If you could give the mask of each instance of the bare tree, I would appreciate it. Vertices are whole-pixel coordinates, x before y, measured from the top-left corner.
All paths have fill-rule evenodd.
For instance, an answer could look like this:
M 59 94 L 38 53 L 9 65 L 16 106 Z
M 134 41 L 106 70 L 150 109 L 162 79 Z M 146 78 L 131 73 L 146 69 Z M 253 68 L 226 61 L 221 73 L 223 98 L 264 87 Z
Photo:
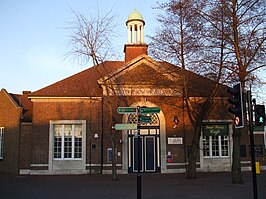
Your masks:
M 204 9 L 205 5 L 202 1 L 195 1 L 191 0 L 183 1 L 177 1 L 173 0 L 168 3 L 161 4 L 159 8 L 165 10 L 167 14 L 159 16 L 159 21 L 163 26 L 152 39 L 151 47 L 153 48 L 152 53 L 156 58 L 159 54 L 167 55 L 160 58 L 164 59 L 169 56 L 168 60 L 180 65 L 183 71 L 182 75 L 183 83 L 183 109 L 187 110 L 188 115 L 192 124 L 194 127 L 194 133 L 192 143 L 192 147 L 188 161 L 187 178 L 196 178 L 196 163 L 199 151 L 199 142 L 201 134 L 201 125 L 203 120 L 206 116 L 211 108 L 214 99 L 220 86 L 219 82 L 221 80 L 223 68 L 223 43 L 218 43 L 214 44 L 207 35 L 207 28 L 205 25 L 205 20 L 201 17 L 197 11 Z M 189 94 L 189 86 L 185 69 L 189 69 L 201 74 L 217 74 L 212 77 L 215 85 L 208 95 L 204 97 L 204 100 L 200 99 L 200 101 Z M 207 43 L 211 48 L 206 52 L 207 46 Z M 209 55 L 208 59 L 203 59 L 205 55 Z M 217 58 L 217 53 L 220 48 L 219 55 Z M 211 67 L 213 71 L 209 71 Z
M 181 65 L 183 69 L 188 69 L 215 80 L 216 84 L 215 88 L 201 106 L 193 109 L 189 108 L 190 102 L 186 94 L 187 84 L 184 76 L 184 98 L 187 109 L 191 116 L 195 129 L 193 141 L 193 155 L 189 158 L 188 175 L 189 178 L 194 178 L 196 170 L 195 162 L 197 157 L 197 153 L 200 135 L 200 126 L 204 112 L 207 113 L 211 106 L 211 102 L 217 91 L 219 83 L 226 83 L 231 84 L 236 81 L 240 81 L 244 89 L 246 82 L 254 81 L 257 78 L 254 73 L 265 66 L 265 0 L 255 0 L 251 1 L 245 0 L 241 1 L 233 0 L 222 0 L 210 1 L 204 0 L 200 1 L 186 0 L 180 1 L 172 0 L 168 3 L 162 4 L 158 7 L 167 13 L 159 16 L 159 21 L 162 27 L 152 39 L 152 53 L 156 58 L 158 54 L 165 55 L 163 58 L 169 57 L 168 60 Z M 233 135 L 234 141 L 232 176 L 233 176 L 233 183 L 243 183 L 240 164 L 240 131 L 234 131 Z
M 212 1 L 209 6 L 213 12 L 201 12 L 202 16 L 207 20 L 213 29 L 219 32 L 223 32 L 226 48 L 226 57 L 225 61 L 227 69 L 226 72 L 229 77 L 228 81 L 229 85 L 236 81 L 241 82 L 243 92 L 247 84 L 252 84 L 260 78 L 255 74 L 259 70 L 265 68 L 265 44 L 266 38 L 265 34 L 266 26 L 266 12 L 265 7 L 266 3 L 265 0 L 245 0 L 241 1 L 237 0 L 218 0 L 214 2 Z M 242 130 L 234 130 L 233 137 L 233 154 L 232 177 L 233 183 L 242 184 L 243 182 L 241 171 L 240 146 L 241 134 L 248 131 L 247 127 Z M 226 29 L 222 29 L 215 24 L 218 22 L 225 24 Z M 222 11 L 223 17 L 217 17 L 217 13 Z
M 110 59 L 111 57 L 115 57 L 115 52 L 111 42 L 116 36 L 115 29 L 117 25 L 115 21 L 116 19 L 114 15 L 112 15 L 112 11 L 110 11 L 106 14 L 102 16 L 98 10 L 97 14 L 91 14 L 87 16 L 81 13 L 77 13 L 73 11 L 75 19 L 70 25 L 67 29 L 71 32 L 69 40 L 69 45 L 71 49 L 67 54 L 67 56 L 72 56 L 74 59 L 83 64 L 87 64 L 88 62 L 92 60 L 94 65 L 96 65 Z
M 117 179 L 116 158 L 116 134 L 113 129 L 114 122 L 116 121 L 116 117 L 114 116 L 113 107 L 118 107 L 118 100 L 114 97 L 115 92 L 111 85 L 105 81 L 104 77 L 108 75 L 108 73 L 105 69 L 105 61 L 110 59 L 111 57 L 115 57 L 115 51 L 113 50 L 112 41 L 116 35 L 115 28 L 116 28 L 115 17 L 111 11 L 106 14 L 102 16 L 98 11 L 96 15 L 92 15 L 86 16 L 80 13 L 73 12 L 75 16 L 74 21 L 68 29 L 72 32 L 69 41 L 69 45 L 71 48 L 67 55 L 73 57 L 79 62 L 84 63 L 89 63 L 91 60 L 94 64 L 93 69 L 103 81 L 103 85 L 102 86 L 106 88 L 106 97 L 104 105 L 106 107 L 110 120 L 108 123 L 109 127 L 111 144 L 112 148 L 112 169 L 113 179 L 116 180 Z

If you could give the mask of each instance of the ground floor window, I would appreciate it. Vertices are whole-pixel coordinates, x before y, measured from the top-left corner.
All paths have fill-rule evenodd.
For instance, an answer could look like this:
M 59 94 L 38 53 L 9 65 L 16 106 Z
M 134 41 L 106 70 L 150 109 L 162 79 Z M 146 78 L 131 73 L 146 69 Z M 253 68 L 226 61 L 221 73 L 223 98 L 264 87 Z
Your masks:
M 82 159 L 82 137 L 83 133 L 82 128 L 82 124 L 54 124 L 53 129 L 53 147 L 54 145 L 53 155 L 54 159 Z
M 4 141 L 4 128 L 2 127 L 0 127 L 0 159 L 3 159 L 3 153 L 4 145 L 3 147 Z
M 229 155 L 229 143 L 228 136 L 204 136 L 203 139 L 203 153 L 204 157 L 228 157 Z
M 202 126 L 203 132 L 203 156 L 206 157 L 229 157 L 229 142 L 228 129 L 228 125 L 226 124 L 205 124 Z

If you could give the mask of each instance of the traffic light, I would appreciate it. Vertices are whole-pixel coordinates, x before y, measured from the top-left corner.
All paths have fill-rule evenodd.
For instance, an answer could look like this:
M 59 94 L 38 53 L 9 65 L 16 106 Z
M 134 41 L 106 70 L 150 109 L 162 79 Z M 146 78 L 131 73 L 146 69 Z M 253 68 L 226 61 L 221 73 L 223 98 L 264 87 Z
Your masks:
M 239 83 L 235 85 L 234 84 L 233 88 L 228 88 L 227 91 L 229 93 L 233 96 L 228 99 L 228 100 L 230 104 L 234 105 L 228 109 L 229 112 L 233 114 L 234 114 L 234 118 L 235 128 L 243 128 L 244 126 L 243 109 L 242 91 L 241 83 Z
M 265 106 L 263 105 L 255 105 L 255 125 L 257 126 L 261 126 L 263 125 L 264 127 L 265 123 Z

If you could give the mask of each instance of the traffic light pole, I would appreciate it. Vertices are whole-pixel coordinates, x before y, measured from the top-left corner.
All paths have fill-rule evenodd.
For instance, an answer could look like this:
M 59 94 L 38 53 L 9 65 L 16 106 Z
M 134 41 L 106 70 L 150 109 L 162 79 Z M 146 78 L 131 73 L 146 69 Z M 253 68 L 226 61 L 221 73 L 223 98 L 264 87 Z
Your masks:
M 249 123 L 250 139 L 251 157 L 252 174 L 253 184 L 253 193 L 254 199 L 258 199 L 257 184 L 256 171 L 255 158 L 254 141 L 253 124 L 253 115 L 252 100 L 251 91 L 247 91 L 248 110 L 249 118 Z

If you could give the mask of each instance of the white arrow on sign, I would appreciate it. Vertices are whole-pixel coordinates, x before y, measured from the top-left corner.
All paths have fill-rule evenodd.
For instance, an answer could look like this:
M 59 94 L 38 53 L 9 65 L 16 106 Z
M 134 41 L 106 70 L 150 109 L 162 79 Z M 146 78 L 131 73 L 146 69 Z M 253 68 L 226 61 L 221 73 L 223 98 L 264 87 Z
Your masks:
M 128 124 L 115 124 L 114 128 L 116 129 L 114 130 L 137 130 L 137 124 L 130 123 Z

